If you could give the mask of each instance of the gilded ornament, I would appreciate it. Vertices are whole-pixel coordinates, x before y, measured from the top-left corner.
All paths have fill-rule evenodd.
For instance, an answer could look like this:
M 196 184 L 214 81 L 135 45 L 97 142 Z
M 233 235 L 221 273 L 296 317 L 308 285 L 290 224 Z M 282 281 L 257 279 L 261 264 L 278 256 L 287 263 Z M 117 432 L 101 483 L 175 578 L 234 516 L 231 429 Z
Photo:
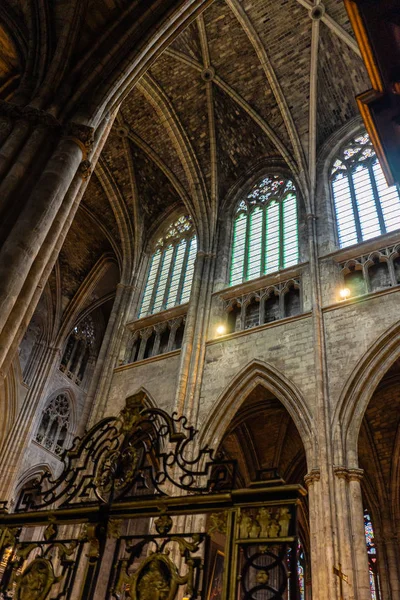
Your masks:
M 16 578 L 17 587 L 16 588 L 16 600 L 45 600 L 48 596 L 53 585 L 62 579 L 55 576 L 52 564 L 48 559 L 42 558 L 35 558 L 25 569 L 21 575 Z
M 169 533 L 173 525 L 173 522 L 170 516 L 166 514 L 162 514 L 154 522 L 156 530 L 160 535 L 165 535 Z
M 215 532 L 216 533 L 226 534 L 227 530 L 227 522 L 228 512 L 223 510 L 223 512 L 213 513 L 210 516 L 209 521 L 208 534 L 212 536 Z
M 267 584 L 269 580 L 269 574 L 264 570 L 260 570 L 262 571 L 258 571 L 256 577 L 256 582 L 260 584 Z

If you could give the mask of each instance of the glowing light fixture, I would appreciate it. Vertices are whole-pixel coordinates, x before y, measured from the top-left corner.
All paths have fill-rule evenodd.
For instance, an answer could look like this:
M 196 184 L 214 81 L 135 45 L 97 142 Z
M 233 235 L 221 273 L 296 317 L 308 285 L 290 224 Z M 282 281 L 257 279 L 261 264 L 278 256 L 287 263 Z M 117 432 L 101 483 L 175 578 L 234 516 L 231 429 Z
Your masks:
M 351 294 L 350 290 L 347 288 L 342 288 L 339 292 L 339 293 L 341 300 L 345 300 L 349 298 Z
M 225 334 L 226 332 L 226 328 L 223 324 L 217 326 L 216 331 L 217 335 L 219 335 L 220 336 Z

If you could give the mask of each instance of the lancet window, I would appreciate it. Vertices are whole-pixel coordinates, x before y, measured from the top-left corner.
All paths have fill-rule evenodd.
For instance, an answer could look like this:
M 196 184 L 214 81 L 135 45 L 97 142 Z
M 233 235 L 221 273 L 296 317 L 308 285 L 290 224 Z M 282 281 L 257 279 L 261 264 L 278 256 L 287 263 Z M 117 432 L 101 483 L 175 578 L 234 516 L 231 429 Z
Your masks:
M 194 266 L 197 250 L 197 241 L 192 220 L 189 215 L 182 216 L 171 225 L 163 237 L 158 240 L 151 259 L 144 292 L 138 317 L 143 317 L 150 314 L 156 313 L 189 301 L 194 270 Z
M 36 441 L 44 447 L 58 455 L 62 453 L 65 444 L 70 422 L 70 403 L 68 397 L 64 394 L 59 394 L 48 403 L 42 414 L 40 424 L 36 436 Z
M 237 209 L 234 224 L 230 277 L 230 285 L 235 285 L 290 266 L 296 264 L 299 259 L 298 236 L 298 208 L 296 188 L 292 180 L 276 175 L 265 177 L 255 185 L 246 198 L 241 201 Z
M 82 385 L 91 357 L 94 363 L 95 336 L 93 318 L 89 315 L 76 326 L 74 328 L 68 339 L 60 364 L 60 370 L 63 372 L 78 385 Z
M 331 186 L 334 202 L 340 247 L 346 247 L 378 236 L 400 228 L 400 189 L 398 185 L 388 187 L 368 134 L 364 134 L 356 137 L 344 146 L 335 160 L 330 173 Z
M 377 551 L 376 549 L 374 532 L 369 511 L 365 509 L 364 514 L 364 525 L 369 567 L 369 575 L 371 594 L 371 600 L 381 600 L 377 559 Z

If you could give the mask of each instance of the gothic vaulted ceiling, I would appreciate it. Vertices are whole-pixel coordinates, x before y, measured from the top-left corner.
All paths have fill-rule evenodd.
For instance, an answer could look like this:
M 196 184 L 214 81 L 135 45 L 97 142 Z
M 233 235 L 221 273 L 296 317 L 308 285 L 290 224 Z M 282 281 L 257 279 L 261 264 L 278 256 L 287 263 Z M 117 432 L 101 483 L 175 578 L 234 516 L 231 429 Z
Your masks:
M 312 188 L 315 177 L 318 154 L 330 135 L 358 114 L 355 96 L 370 86 L 342 0 L 327 0 L 324 4 L 307 0 L 215 0 L 172 44 L 151 67 L 123 103 L 84 202 L 92 202 L 91 197 L 100 185 L 112 208 L 104 213 L 110 228 L 114 227 L 115 237 L 123 237 L 120 202 L 131 219 L 130 226 L 138 244 L 145 242 L 166 215 L 180 205 L 186 205 L 197 223 L 212 228 L 217 210 L 237 184 L 245 180 L 251 170 L 272 158 L 283 162 L 303 179 L 306 194 Z

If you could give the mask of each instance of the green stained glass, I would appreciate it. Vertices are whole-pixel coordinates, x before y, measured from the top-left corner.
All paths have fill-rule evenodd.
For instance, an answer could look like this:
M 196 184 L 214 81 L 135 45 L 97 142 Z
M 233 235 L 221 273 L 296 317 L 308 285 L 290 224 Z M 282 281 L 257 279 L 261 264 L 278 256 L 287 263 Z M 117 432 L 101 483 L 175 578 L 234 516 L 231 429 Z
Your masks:
M 184 272 L 184 280 L 181 298 L 179 303 L 189 302 L 194 270 L 194 266 L 197 252 L 197 240 L 194 236 L 190 242 L 190 247 L 189 251 L 187 264 L 186 268 Z
M 247 197 L 240 202 L 234 226 L 230 278 L 230 285 L 234 285 L 286 267 L 296 264 L 299 260 L 297 203 L 296 190 L 292 181 L 278 176 L 268 176 L 261 180 L 252 190 Z
M 154 253 L 151 260 L 141 306 L 139 313 L 139 318 L 174 306 L 189 301 L 194 270 L 194 266 L 197 250 L 197 242 L 191 218 L 183 215 L 168 228 L 163 238 L 159 239 Z
M 230 284 L 234 285 L 243 281 L 244 274 L 245 252 L 246 239 L 247 219 L 247 214 L 243 213 L 240 213 L 236 218 L 234 226 L 233 247 L 231 269 Z
M 267 208 L 267 219 L 266 238 L 265 249 L 266 257 L 265 261 L 266 267 L 266 273 L 273 272 L 279 270 L 280 242 L 281 244 L 280 235 L 280 227 L 279 223 L 280 213 L 280 208 L 278 202 L 271 202 Z
M 140 310 L 139 317 L 143 317 L 150 312 L 150 305 L 152 297 L 153 290 L 159 266 L 161 257 L 161 253 L 158 249 L 153 256 L 151 261 L 144 293 Z

